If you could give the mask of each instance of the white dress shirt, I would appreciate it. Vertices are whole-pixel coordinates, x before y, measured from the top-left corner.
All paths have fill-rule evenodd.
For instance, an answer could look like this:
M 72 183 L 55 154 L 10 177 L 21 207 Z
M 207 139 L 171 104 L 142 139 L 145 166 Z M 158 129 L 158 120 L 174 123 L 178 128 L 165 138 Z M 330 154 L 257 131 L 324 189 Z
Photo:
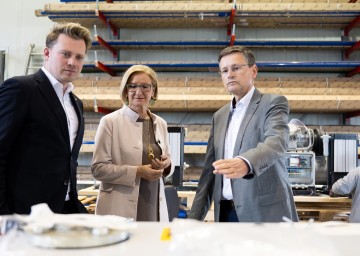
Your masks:
M 42 66 L 42 70 L 48 78 L 54 89 L 58 97 L 66 115 L 68 127 L 69 136 L 70 140 L 70 146 L 72 150 L 73 146 L 73 145 L 77 135 L 79 122 L 74 106 L 72 104 L 70 96 L 70 92 L 72 92 L 74 88 L 74 86 L 72 83 L 68 83 L 65 93 L 63 89 L 64 88 L 62 84 L 52 75 L 43 67 Z M 69 200 L 70 183 L 69 181 L 68 189 L 65 201 Z
M 230 105 L 230 110 L 232 113 L 230 121 L 228 127 L 225 140 L 224 159 L 229 159 L 233 158 L 235 144 L 241 124 L 249 104 L 255 90 L 254 85 L 251 90 L 238 102 L 237 102 L 235 106 L 233 105 L 235 100 L 234 97 Z M 223 177 L 223 182 L 222 197 L 227 200 L 232 200 L 233 198 L 230 179 Z M 248 162 L 245 158 L 244 160 Z

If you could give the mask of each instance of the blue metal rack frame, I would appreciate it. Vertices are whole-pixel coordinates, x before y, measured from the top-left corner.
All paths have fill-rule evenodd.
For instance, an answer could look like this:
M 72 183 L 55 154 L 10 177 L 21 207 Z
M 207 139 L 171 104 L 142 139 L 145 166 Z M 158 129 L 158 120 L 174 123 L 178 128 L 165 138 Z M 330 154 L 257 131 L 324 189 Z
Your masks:
M 271 72 L 315 72 L 338 73 L 348 73 L 360 66 L 360 61 L 342 61 L 338 62 L 258 62 L 256 63 L 260 71 Z M 149 62 L 142 63 L 153 68 L 157 71 L 164 71 L 203 72 L 218 72 L 218 63 L 214 62 L 183 63 L 183 62 L 162 63 L 156 62 L 153 63 Z M 126 69 L 135 64 L 139 64 L 139 62 L 130 62 L 129 61 L 122 63 L 121 62 L 109 63 L 103 62 L 104 65 L 116 73 L 125 71 Z M 83 68 L 83 72 L 97 72 L 99 71 L 94 63 L 86 63 Z
M 233 45 L 241 45 L 249 47 L 335 47 L 339 47 L 341 48 L 350 47 L 356 43 L 355 41 L 246 41 L 236 40 Z M 109 45 L 114 47 L 127 46 L 177 46 L 200 47 L 202 46 L 207 47 L 214 46 L 225 47 L 229 45 L 229 40 L 211 40 L 203 41 L 199 40 L 195 41 L 129 41 L 119 40 L 115 41 L 113 40 L 111 41 L 106 41 Z M 98 46 L 101 44 L 95 41 L 91 44 L 94 46 Z

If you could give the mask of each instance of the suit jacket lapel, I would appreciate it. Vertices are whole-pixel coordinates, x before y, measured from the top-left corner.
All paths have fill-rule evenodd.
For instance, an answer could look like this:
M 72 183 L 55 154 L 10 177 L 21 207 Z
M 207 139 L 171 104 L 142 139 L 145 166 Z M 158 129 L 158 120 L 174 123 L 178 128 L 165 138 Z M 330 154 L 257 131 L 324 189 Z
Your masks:
M 72 151 L 74 152 L 78 152 L 77 148 L 80 148 L 82 143 L 83 136 L 82 131 L 84 130 L 84 126 L 82 110 L 80 106 L 80 104 L 78 100 L 74 95 L 73 93 L 70 93 L 70 98 L 73 105 L 78 118 L 78 130 L 77 135 L 74 142 L 73 149 Z
M 253 96 L 250 102 L 243 119 L 239 128 L 239 130 L 235 144 L 234 149 L 233 155 L 234 157 L 238 155 L 238 150 L 241 146 L 243 139 L 244 134 L 256 110 L 257 109 L 261 99 L 261 93 L 256 88 L 253 95 Z
M 219 120 L 215 120 L 215 123 L 217 126 L 216 130 L 214 132 L 219 140 L 214 142 L 215 145 L 219 145 L 219 149 L 223 150 L 222 151 L 218 153 L 217 159 L 223 158 L 224 156 L 225 145 L 224 147 L 225 142 L 226 134 L 229 122 L 231 117 L 230 106 L 228 103 L 224 108 L 223 108 L 221 113 L 219 113 Z
M 70 142 L 66 115 L 64 110 L 54 89 L 49 80 L 41 69 L 35 74 L 36 81 L 38 82 L 38 87 L 46 100 L 50 108 L 53 112 L 59 123 L 59 126 L 64 136 L 64 138 L 67 142 L 69 150 L 70 152 Z

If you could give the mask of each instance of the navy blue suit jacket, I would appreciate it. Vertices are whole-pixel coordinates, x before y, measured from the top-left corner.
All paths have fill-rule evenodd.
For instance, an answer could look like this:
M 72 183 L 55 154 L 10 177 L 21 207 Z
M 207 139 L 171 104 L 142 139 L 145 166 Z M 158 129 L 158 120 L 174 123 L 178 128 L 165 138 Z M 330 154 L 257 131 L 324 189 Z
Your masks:
M 0 214 L 29 214 L 32 205 L 40 203 L 47 203 L 52 211 L 56 213 L 62 213 L 69 180 L 71 184 L 71 198 L 80 212 L 87 212 L 77 198 L 76 177 L 77 160 L 84 132 L 83 107 L 81 100 L 71 93 L 70 96 L 79 120 L 78 133 L 71 151 L 66 114 L 50 82 L 41 69 L 36 73 L 31 75 L 15 77 L 7 80 L 0 86 Z

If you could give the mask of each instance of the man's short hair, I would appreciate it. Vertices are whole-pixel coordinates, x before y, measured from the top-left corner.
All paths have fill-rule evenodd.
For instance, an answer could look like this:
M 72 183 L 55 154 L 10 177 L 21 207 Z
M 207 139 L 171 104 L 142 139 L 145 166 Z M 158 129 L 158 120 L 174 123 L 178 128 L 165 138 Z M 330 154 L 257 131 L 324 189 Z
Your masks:
M 223 57 L 233 53 L 241 53 L 246 58 L 248 66 L 253 66 L 255 63 L 255 57 L 252 51 L 246 47 L 240 46 L 231 46 L 227 47 L 221 51 L 218 58 L 218 62 L 220 62 L 220 61 Z
M 74 23 L 71 22 L 67 23 L 57 23 L 55 24 L 46 38 L 46 47 L 50 48 L 54 47 L 53 46 L 56 42 L 60 34 L 64 34 L 76 40 L 84 40 L 86 47 L 86 52 L 90 49 L 92 42 L 91 35 L 90 31 L 86 28 L 77 23 Z

